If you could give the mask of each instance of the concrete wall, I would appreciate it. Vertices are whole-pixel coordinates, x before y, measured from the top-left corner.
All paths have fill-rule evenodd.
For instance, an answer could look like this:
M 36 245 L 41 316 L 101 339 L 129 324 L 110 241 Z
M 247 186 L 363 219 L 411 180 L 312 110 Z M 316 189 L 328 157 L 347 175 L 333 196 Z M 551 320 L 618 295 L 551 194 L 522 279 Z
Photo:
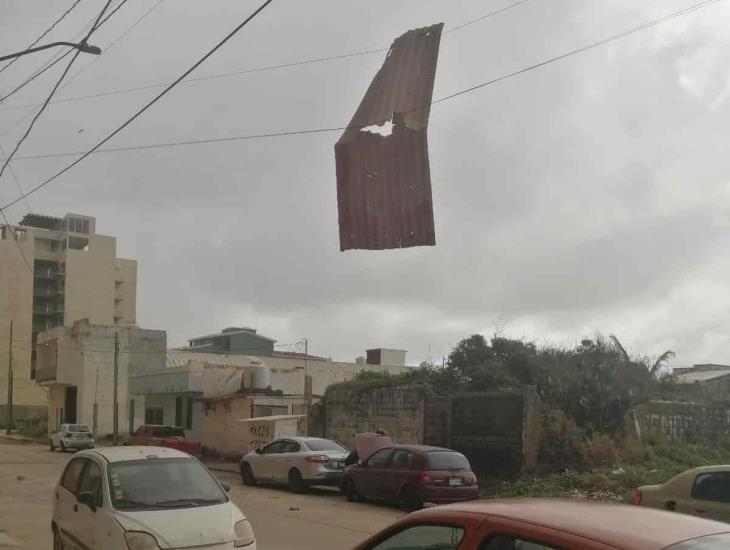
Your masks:
M 685 402 L 655 401 L 638 406 L 627 415 L 627 432 L 641 439 L 652 433 L 659 434 L 671 440 L 692 442 L 711 441 L 730 436 L 730 406 L 726 404 L 708 404 Z
M 114 308 L 115 324 L 124 325 L 136 324 L 136 306 L 137 284 L 137 261 L 129 259 L 117 259 L 115 267 L 115 303 Z
M 223 457 L 238 458 L 248 451 L 248 425 L 238 420 L 251 418 L 251 413 L 253 401 L 245 396 L 233 396 L 225 398 L 206 401 L 203 406 L 202 429 L 202 444 L 205 449 L 216 453 Z
M 90 235 L 88 250 L 66 249 L 65 315 L 64 324 L 69 326 L 79 319 L 88 318 L 91 324 L 114 325 L 114 313 L 116 253 L 116 238 L 99 235 Z

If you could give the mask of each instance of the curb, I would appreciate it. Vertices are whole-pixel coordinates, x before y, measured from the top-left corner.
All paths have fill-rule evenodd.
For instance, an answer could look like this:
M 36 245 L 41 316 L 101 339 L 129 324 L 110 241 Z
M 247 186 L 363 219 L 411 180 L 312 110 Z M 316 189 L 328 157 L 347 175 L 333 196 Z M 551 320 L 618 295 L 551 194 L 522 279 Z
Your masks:
M 6 441 L 21 443 L 44 444 L 48 442 L 44 439 L 37 439 L 23 436 L 0 434 L 0 439 Z

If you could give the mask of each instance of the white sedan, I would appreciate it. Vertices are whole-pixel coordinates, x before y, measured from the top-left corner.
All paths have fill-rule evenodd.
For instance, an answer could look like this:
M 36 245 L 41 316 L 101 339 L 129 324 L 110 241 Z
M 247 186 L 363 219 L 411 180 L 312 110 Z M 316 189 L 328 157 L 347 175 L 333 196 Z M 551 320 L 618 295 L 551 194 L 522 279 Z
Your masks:
M 246 455 L 241 459 L 240 468 L 243 482 L 247 485 L 254 485 L 260 481 L 280 483 L 288 483 L 293 492 L 301 492 L 311 485 L 340 485 L 348 452 L 344 447 L 331 440 L 309 437 L 291 437 L 274 440 L 264 447 Z
M 71 459 L 54 491 L 52 525 L 54 550 L 146 550 L 203 548 L 210 550 L 242 548 L 256 550 L 254 532 L 246 518 L 227 496 L 227 487 L 220 483 L 197 458 L 175 449 L 146 446 L 127 446 L 80 451 Z

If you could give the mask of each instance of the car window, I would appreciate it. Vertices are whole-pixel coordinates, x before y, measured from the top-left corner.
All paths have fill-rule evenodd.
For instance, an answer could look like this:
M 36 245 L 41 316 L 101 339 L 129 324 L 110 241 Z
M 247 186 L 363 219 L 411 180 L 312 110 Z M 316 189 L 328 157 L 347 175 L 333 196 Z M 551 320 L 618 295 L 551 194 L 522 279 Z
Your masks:
M 149 435 L 153 437 L 184 437 L 184 429 L 175 427 L 162 426 L 158 427 L 154 427 L 149 429 Z
M 77 489 L 79 478 L 87 460 L 80 458 L 76 458 L 71 460 L 66 468 L 62 477 L 61 484 L 66 489 L 75 494 Z
M 293 441 L 288 441 L 284 444 L 282 452 L 285 453 L 295 453 L 300 451 L 302 446 L 298 443 Z
M 214 505 L 228 502 L 227 496 L 211 473 L 197 460 L 190 458 L 154 458 L 111 463 L 107 466 L 111 500 L 114 507 L 119 510 L 174 509 Z
M 399 449 L 394 452 L 393 457 L 391 461 L 391 467 L 395 469 L 409 469 L 411 468 L 414 456 L 411 452 L 405 450 Z
M 73 432 L 87 433 L 90 432 L 89 428 L 85 425 L 76 424 L 74 425 L 69 425 L 68 427 L 68 431 Z
M 464 535 L 464 530 L 461 526 L 447 525 L 417 525 L 405 529 L 370 547 L 369 550 L 456 550 Z
M 344 447 L 333 441 L 325 439 L 308 439 L 304 441 L 308 448 L 313 451 L 336 451 L 344 453 L 348 452 Z
M 726 533 L 722 534 L 712 535 L 689 540 L 669 547 L 665 550 L 724 550 L 730 547 L 730 534 Z
M 493 535 L 484 540 L 478 550 L 559 550 L 555 547 L 535 541 L 526 540 L 515 536 L 507 535 Z
M 381 449 L 370 457 L 368 458 L 367 463 L 369 467 L 376 468 L 382 468 L 388 465 L 390 458 L 394 452 L 393 449 Z
M 461 454 L 453 451 L 452 451 L 435 451 L 427 453 L 427 469 L 433 471 L 444 471 L 471 470 L 468 460 Z
M 730 472 L 715 472 L 711 473 L 700 474 L 696 477 L 692 491 L 692 498 L 700 500 L 704 500 L 727 503 L 730 503 Z
M 262 451 L 262 454 L 275 454 L 284 452 L 285 441 L 281 440 L 277 440 L 265 446 Z
M 80 483 L 78 487 L 78 493 L 85 492 L 90 492 L 94 495 L 97 506 L 102 507 L 102 502 L 101 471 L 98 465 L 89 459 L 85 468 L 82 473 Z

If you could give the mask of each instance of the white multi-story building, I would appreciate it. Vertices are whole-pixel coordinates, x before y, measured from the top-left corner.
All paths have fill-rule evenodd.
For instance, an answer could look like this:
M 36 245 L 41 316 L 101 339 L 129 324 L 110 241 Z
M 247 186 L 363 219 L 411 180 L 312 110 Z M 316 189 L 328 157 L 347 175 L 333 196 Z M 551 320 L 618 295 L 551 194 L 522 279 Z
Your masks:
M 48 405 L 47 391 L 36 383 L 36 341 L 39 333 L 58 326 L 71 327 L 79 319 L 88 319 L 91 324 L 110 326 L 127 326 L 135 324 L 137 264 L 135 260 L 116 258 L 116 237 L 96 234 L 96 218 L 82 215 L 68 214 L 61 218 L 28 213 L 17 226 L 0 226 L 0 424 L 4 426 L 6 414 L 10 323 L 13 323 L 13 414 L 15 421 L 45 416 Z

